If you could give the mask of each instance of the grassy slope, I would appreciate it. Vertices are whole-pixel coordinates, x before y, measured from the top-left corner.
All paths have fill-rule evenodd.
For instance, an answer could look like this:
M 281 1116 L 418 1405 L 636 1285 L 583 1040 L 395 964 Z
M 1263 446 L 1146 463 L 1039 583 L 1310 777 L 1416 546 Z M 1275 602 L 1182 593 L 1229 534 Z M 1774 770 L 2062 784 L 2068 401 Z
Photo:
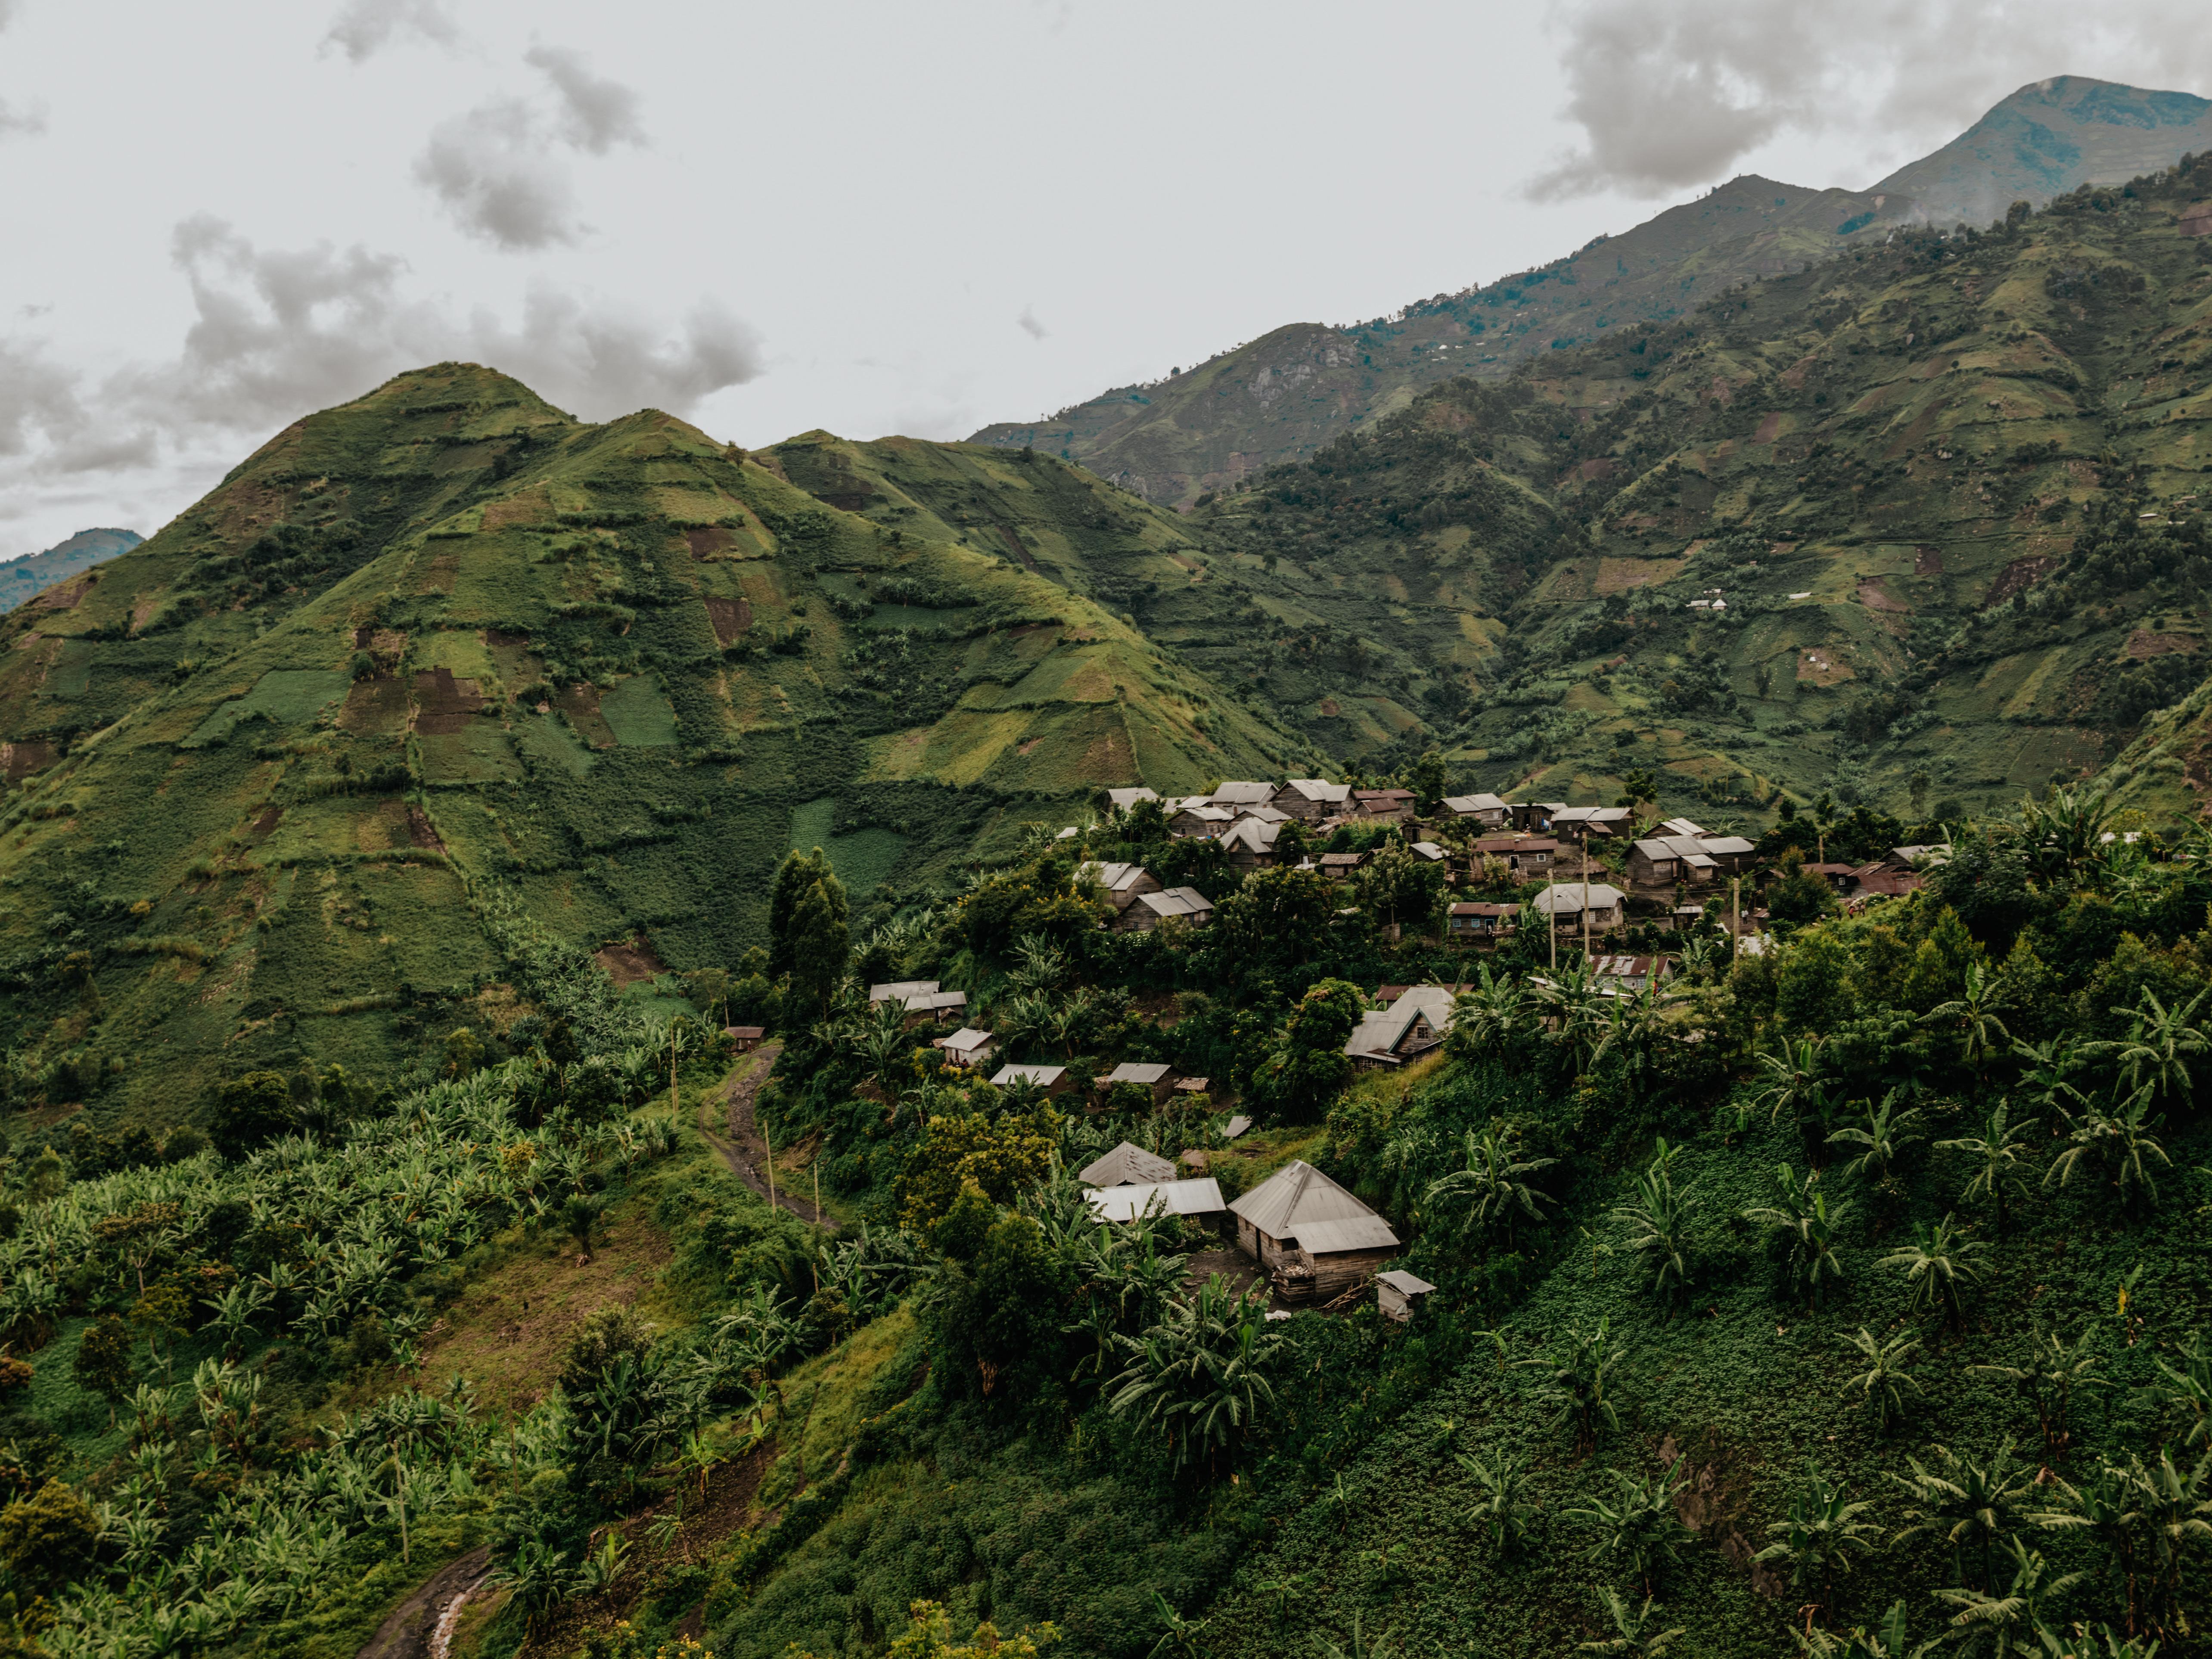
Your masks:
M 467 896 L 496 879 L 554 931 L 589 945 L 641 937 L 674 969 L 729 963 L 759 936 L 768 877 L 796 833 L 827 823 L 868 886 L 921 878 L 1020 819 L 1104 782 L 1194 789 L 1219 776 L 1272 771 L 1287 738 L 1165 657 L 1109 611 L 994 554 L 841 514 L 664 415 L 580 427 L 489 371 L 450 368 L 410 376 L 283 434 L 176 526 L 106 568 L 70 609 L 30 607 L 0 628 L 0 709 L 33 768 L 0 823 L 0 953 L 14 970 L 5 1006 L 17 1047 L 128 1062 L 102 1105 L 165 1118 L 185 1113 L 215 1072 L 313 1057 L 375 1073 L 455 1023 L 500 1027 L 514 1012 Z M 90 951 L 98 1012 L 57 970 L 75 950 Z M 889 580 L 902 597 L 878 611 L 866 592 Z M 272 544 L 272 526 L 311 526 Z
M 1695 320 L 1566 355 L 1524 383 L 1531 401 L 1515 405 L 1473 386 L 1440 388 L 1356 444 L 1218 502 L 1194 526 L 1202 542 L 1325 577 L 1344 568 L 1413 578 L 1528 537 L 1498 514 L 1440 501 L 1486 467 L 1513 474 L 1557 531 L 1509 596 L 1429 594 L 1425 607 L 1373 604 L 1360 619 L 1364 662 L 1340 646 L 1319 677 L 1285 633 L 1194 658 L 1232 684 L 1261 673 L 1275 701 L 1311 729 L 1316 690 L 1424 708 L 1446 678 L 1485 690 L 1488 707 L 1455 735 L 1484 783 L 1599 788 L 1628 765 L 1662 762 L 1683 784 L 1782 781 L 1802 793 L 1856 774 L 1881 803 L 1898 806 L 1905 775 L 1927 769 L 1936 793 L 1977 805 L 2102 761 L 2115 732 L 2091 715 L 2107 682 L 2149 654 L 2199 650 L 2206 618 L 2201 594 L 2148 587 L 2042 609 L 2033 591 L 2070 549 L 2088 499 L 2138 479 L 2154 509 L 2194 494 L 2207 456 L 2189 375 L 2212 304 L 2212 270 L 2178 220 L 2203 182 L 2176 179 L 2037 216 L 2020 235 L 1967 246 L 1918 237 L 1745 291 Z M 1902 691 L 1933 720 L 1919 732 L 1855 747 L 1835 730 L 1864 699 Z M 1438 605 L 1493 641 L 1501 618 L 1519 654 L 1437 674 Z M 1664 684 L 1707 652 L 1749 719 L 1725 720 L 1668 699 Z M 1752 566 L 1719 564 L 1708 539 L 1741 527 L 1775 544 Z M 1701 618 L 1686 601 L 1717 586 L 1729 601 L 1725 620 Z M 1995 611 L 1994 602 L 2023 591 L 2026 611 Z M 1415 744 L 1455 730 L 1433 717 Z

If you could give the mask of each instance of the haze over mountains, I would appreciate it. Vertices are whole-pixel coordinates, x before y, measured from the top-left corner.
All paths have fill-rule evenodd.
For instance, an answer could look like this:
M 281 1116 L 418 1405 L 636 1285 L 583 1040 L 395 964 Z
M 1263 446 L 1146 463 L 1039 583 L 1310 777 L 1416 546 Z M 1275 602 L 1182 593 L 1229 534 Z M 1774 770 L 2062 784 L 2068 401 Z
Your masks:
M 47 589 L 141 544 L 144 538 L 135 531 L 106 528 L 82 531 L 42 552 L 21 556 L 0 563 L 0 615 L 11 611 Z
M 1178 507 L 1277 463 L 1310 456 L 1338 434 L 1405 408 L 1419 390 L 1458 375 L 1502 376 L 1521 364 L 1638 322 L 1668 320 L 1755 276 L 1774 275 L 1886 239 L 1901 223 L 1987 225 L 2021 199 L 2039 204 L 2085 183 L 2118 183 L 2212 147 L 2212 102 L 2185 93 L 2149 91 L 2078 76 L 2058 76 L 2020 88 L 1950 143 L 1862 191 L 1809 190 L 1747 174 L 1632 228 L 1522 274 L 1408 304 L 1392 315 L 1346 326 L 1293 323 L 1157 383 L 1115 387 L 1042 422 L 998 423 L 978 430 L 970 441 L 1037 448 L 1073 459 L 1154 501 Z

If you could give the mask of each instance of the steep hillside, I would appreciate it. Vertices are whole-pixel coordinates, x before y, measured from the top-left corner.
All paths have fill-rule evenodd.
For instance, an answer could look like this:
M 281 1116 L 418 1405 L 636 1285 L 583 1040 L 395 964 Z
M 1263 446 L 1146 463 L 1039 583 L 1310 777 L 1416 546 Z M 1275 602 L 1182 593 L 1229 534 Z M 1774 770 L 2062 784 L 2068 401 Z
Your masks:
M 134 532 L 123 529 L 93 529 L 80 532 L 43 552 L 22 556 L 0 563 L 0 614 L 11 611 L 46 589 L 140 544 L 144 538 Z
M 1421 390 L 1462 374 L 1495 378 L 1628 325 L 1674 319 L 1738 285 L 1882 243 L 1900 223 L 1991 223 L 2018 199 L 2039 204 L 2084 183 L 2111 183 L 2159 169 L 2212 143 L 2212 104 L 2185 94 L 2151 92 L 2071 76 L 2021 88 L 1951 144 L 1863 191 L 1808 189 L 1747 175 L 1564 258 L 1495 283 L 1410 303 L 1392 316 L 1346 327 L 1293 324 L 1157 383 L 1115 388 L 1043 422 L 987 426 L 971 441 L 1061 453 L 1158 502 L 1181 507 L 1273 464 L 1308 459 L 1334 437 L 1403 409 Z
M 108 1110 L 180 1114 L 214 1073 L 312 1057 L 381 1075 L 458 1024 L 500 1032 L 516 1018 L 493 921 L 514 906 L 558 939 L 597 949 L 619 974 L 730 965 L 762 935 L 768 877 L 794 840 L 827 846 L 864 909 L 880 882 L 905 883 L 1103 782 L 1195 788 L 1222 775 L 1278 769 L 1284 737 L 1159 653 L 1114 615 L 994 553 L 826 507 L 763 465 L 650 410 L 598 428 L 574 422 L 496 374 L 453 364 L 409 376 L 288 430 L 149 544 L 0 624 L 0 712 L 13 790 L 0 828 L 0 953 L 11 1043 Z
M 2212 148 L 2212 101 L 2182 92 L 2153 91 L 2083 77 L 2061 76 L 2021 87 L 1952 143 L 1885 177 L 1873 190 L 1911 198 L 1933 222 L 1984 226 L 2002 218 L 2013 201 L 2027 200 L 2038 205 L 2081 185 L 2116 184 L 2170 167 L 2182 155 Z
M 1841 788 L 1900 806 L 1915 773 L 1930 802 L 1985 803 L 2100 764 L 2147 715 L 2202 678 L 2208 574 L 2197 498 L 2212 453 L 2203 434 L 2206 341 L 2212 321 L 2211 163 L 2184 174 L 2071 195 L 2000 234 L 1912 233 L 1814 270 L 1756 284 L 1683 323 L 1634 330 L 1495 389 L 1465 380 L 1195 515 L 1194 537 L 1227 556 L 1240 583 L 1340 581 L 1369 605 L 1357 632 L 1321 639 L 1292 622 L 1191 657 L 1230 684 L 1252 683 L 1322 740 L 1341 739 L 1322 722 L 1358 701 L 1421 714 L 1395 752 L 1446 741 L 1486 784 L 1599 787 L 1630 766 L 1662 763 L 1721 800 Z M 1445 668 L 1432 643 L 1455 624 L 1477 660 Z

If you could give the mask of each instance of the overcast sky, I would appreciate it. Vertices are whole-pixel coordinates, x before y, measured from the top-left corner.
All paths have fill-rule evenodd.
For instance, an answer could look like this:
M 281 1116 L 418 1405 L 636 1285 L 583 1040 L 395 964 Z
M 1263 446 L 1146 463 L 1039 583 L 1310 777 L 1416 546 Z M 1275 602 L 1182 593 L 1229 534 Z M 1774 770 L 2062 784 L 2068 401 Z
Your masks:
M 1881 0 L 1850 7 L 1770 0 L 1564 0 L 1558 5 L 963 0 L 897 4 L 446 0 L 0 0 L 0 556 L 40 549 L 83 526 L 159 527 L 271 432 L 415 364 L 456 356 L 497 364 L 590 419 L 653 404 L 755 447 L 807 428 L 956 438 L 991 420 L 1029 418 L 1297 321 L 1350 322 L 1546 260 L 1744 170 L 1809 185 L 1863 185 L 1947 140 L 2023 82 L 2065 71 L 2212 93 L 2212 42 L 2197 0 Z

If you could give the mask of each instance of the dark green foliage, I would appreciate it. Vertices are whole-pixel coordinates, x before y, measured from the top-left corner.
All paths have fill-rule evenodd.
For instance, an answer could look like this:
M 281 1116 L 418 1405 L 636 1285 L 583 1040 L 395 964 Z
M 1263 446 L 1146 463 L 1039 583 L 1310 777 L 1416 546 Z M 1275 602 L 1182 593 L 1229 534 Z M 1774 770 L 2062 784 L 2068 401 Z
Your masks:
M 220 1086 L 210 1117 L 210 1132 L 216 1146 L 228 1157 L 237 1158 L 299 1127 L 300 1116 L 287 1079 L 276 1072 L 250 1072 Z

